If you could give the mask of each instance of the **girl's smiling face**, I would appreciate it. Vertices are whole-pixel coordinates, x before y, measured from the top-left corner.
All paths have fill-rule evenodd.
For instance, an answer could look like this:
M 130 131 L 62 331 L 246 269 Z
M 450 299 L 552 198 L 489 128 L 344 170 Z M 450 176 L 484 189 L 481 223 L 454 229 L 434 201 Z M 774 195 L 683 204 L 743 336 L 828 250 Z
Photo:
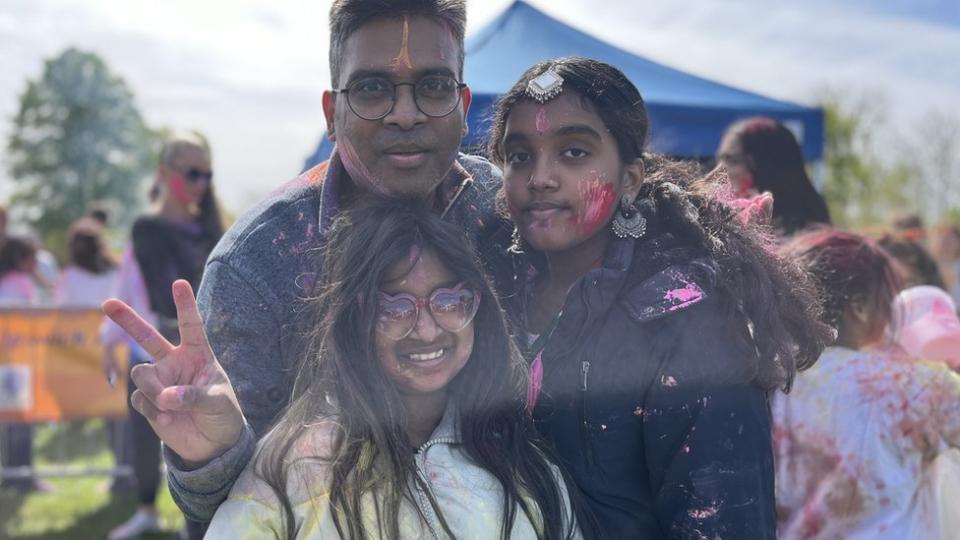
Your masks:
M 502 154 L 504 158 L 504 189 L 511 216 L 523 238 L 535 249 L 545 252 L 567 251 L 600 234 L 607 235 L 608 227 L 622 195 L 629 194 L 633 198 L 639 189 L 643 174 L 642 164 L 638 161 L 626 165 L 622 163 L 616 141 L 592 106 L 580 93 L 568 89 L 556 98 L 544 104 L 526 100 L 517 103 L 509 113 L 502 142 Z

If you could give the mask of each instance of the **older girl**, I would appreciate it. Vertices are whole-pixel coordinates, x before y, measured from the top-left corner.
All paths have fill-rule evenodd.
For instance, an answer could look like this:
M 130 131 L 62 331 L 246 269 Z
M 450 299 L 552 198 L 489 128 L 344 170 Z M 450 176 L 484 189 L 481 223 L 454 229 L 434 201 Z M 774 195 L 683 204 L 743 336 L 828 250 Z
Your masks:
M 525 334 L 535 379 L 542 373 L 542 385 L 535 411 L 535 420 L 569 467 L 608 536 L 616 538 L 774 538 L 775 530 L 774 483 L 767 390 L 789 386 L 796 369 L 809 366 L 816 358 L 829 331 L 817 322 L 814 304 L 805 288 L 806 280 L 764 248 L 752 227 L 694 183 L 697 174 L 688 168 L 643 154 L 649 121 L 639 92 L 616 67 L 583 58 L 563 58 L 532 66 L 499 103 L 491 141 L 490 154 L 503 167 L 505 201 L 515 225 L 515 270 L 499 283 L 516 324 Z

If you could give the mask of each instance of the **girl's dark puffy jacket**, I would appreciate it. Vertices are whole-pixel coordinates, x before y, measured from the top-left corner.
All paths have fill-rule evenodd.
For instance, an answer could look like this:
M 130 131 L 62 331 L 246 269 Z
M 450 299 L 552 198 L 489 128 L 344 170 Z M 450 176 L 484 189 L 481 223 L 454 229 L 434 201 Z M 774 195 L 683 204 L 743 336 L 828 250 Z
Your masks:
M 716 264 L 701 251 L 685 245 L 669 234 L 658 234 L 652 222 L 644 239 L 612 241 L 601 266 L 588 273 L 571 288 L 560 317 L 542 352 L 544 381 L 534 414 L 542 434 L 549 440 L 578 483 L 607 538 L 656 539 L 667 538 L 775 539 L 774 475 L 770 417 L 766 391 L 752 383 L 758 359 L 749 341 L 749 328 L 733 301 L 716 290 Z M 532 256 L 516 255 L 512 279 L 497 279 L 514 326 L 522 329 L 528 278 Z

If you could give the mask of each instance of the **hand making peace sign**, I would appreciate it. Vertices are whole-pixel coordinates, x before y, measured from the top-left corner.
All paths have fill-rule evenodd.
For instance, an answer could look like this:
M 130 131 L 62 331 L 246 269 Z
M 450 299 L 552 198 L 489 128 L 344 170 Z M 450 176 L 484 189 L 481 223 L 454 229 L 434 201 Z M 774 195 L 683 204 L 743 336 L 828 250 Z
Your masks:
M 171 286 L 176 307 L 181 344 L 174 346 L 124 302 L 116 299 L 107 300 L 102 306 L 103 312 L 115 322 L 153 357 L 154 363 L 137 365 L 130 373 L 137 387 L 131 398 L 132 406 L 146 417 L 161 440 L 189 464 L 203 464 L 222 454 L 238 441 L 242 432 L 244 420 L 237 398 L 226 373 L 214 356 L 205 333 L 192 288 L 188 282 L 179 279 Z

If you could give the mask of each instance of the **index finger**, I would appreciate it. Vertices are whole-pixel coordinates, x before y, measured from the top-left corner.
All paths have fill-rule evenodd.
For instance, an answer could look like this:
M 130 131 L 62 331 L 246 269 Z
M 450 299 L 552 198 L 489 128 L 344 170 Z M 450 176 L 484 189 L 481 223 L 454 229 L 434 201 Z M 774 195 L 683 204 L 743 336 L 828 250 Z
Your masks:
M 195 347 L 208 347 L 208 342 L 192 288 L 188 282 L 182 279 L 175 281 L 172 285 L 172 292 L 177 311 L 178 326 L 182 345 L 187 345 Z
M 117 299 L 109 299 L 102 304 L 101 308 L 103 312 L 130 336 L 149 354 L 157 361 L 162 360 L 174 348 L 152 325 L 147 322 L 132 308 L 125 303 Z

